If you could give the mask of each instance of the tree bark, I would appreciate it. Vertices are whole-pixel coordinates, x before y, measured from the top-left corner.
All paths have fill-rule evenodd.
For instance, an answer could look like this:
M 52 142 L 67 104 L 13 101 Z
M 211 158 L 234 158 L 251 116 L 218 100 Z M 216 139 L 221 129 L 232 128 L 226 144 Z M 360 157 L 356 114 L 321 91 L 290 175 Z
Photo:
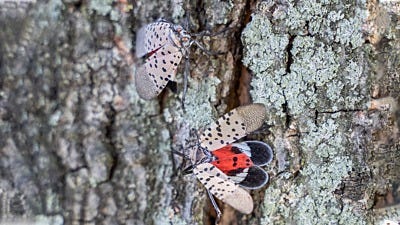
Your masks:
M 190 151 L 190 140 L 196 140 L 193 130 L 200 130 L 226 112 L 240 105 L 256 102 L 265 104 L 268 111 L 265 129 L 246 137 L 267 142 L 274 149 L 274 161 L 265 168 L 271 178 L 269 184 L 259 190 L 251 191 L 255 208 L 251 215 L 243 215 L 219 201 L 223 214 L 220 224 L 380 224 L 384 221 L 400 222 L 400 150 L 399 131 L 400 123 L 399 94 L 400 76 L 399 3 L 392 1 L 272 1 L 136 1 L 91 1 L 68 0 L 31 1 L 10 0 L 0 2 L 0 141 L 0 169 L 1 223 L 52 224 L 214 224 L 215 214 L 204 189 L 194 176 L 182 174 L 183 159 L 173 154 L 171 150 Z M 138 62 L 128 51 L 134 52 L 136 29 L 159 18 L 164 18 L 174 23 L 184 25 L 192 33 L 207 31 L 213 34 L 228 28 L 219 35 L 198 38 L 206 49 L 225 52 L 220 55 L 208 55 L 194 45 L 191 49 L 189 82 L 184 111 L 181 106 L 183 61 L 177 77 L 177 90 L 166 88 L 156 100 L 144 101 L 137 96 L 133 80 Z

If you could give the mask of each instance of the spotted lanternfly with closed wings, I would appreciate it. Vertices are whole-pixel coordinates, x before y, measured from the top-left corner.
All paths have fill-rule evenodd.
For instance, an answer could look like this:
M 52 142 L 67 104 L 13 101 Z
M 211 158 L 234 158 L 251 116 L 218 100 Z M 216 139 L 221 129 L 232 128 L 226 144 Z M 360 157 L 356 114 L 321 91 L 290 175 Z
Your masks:
M 269 176 L 264 170 L 259 167 L 268 164 L 272 159 L 273 152 L 269 145 L 263 142 L 257 141 L 246 141 L 238 143 L 232 143 L 261 127 L 265 119 L 266 113 L 264 104 L 252 104 L 239 107 L 229 112 L 210 125 L 200 137 L 198 149 L 193 150 L 191 169 L 200 182 L 205 186 L 218 215 L 217 221 L 221 214 L 211 195 L 211 194 L 241 212 L 247 214 L 251 213 L 253 209 L 253 201 L 250 195 L 244 188 L 249 189 L 257 189 L 265 185 L 269 181 Z
M 182 26 L 173 24 L 164 20 L 160 20 L 149 24 L 138 31 L 136 41 L 136 57 L 145 57 L 144 64 L 139 66 L 135 75 L 135 82 L 137 91 L 140 97 L 147 100 L 154 98 L 162 91 L 169 81 L 175 80 L 178 66 L 182 59 L 182 57 L 187 55 L 190 47 L 193 42 L 187 31 L 182 28 Z
M 196 40 L 191 37 L 196 36 L 196 37 L 209 36 L 214 36 L 223 33 L 230 28 L 222 29 L 219 33 L 211 34 L 206 31 L 201 32 L 197 34 L 190 35 L 182 26 L 173 24 L 164 20 L 160 20 L 141 28 L 137 33 L 136 44 L 136 56 L 139 58 L 144 57 L 144 63 L 138 66 L 135 76 L 135 83 L 137 91 L 140 97 L 147 100 L 157 97 L 165 87 L 169 81 L 174 81 L 177 73 L 177 69 L 183 57 L 186 59 L 183 83 L 182 107 L 186 96 L 188 75 L 190 71 L 189 56 L 190 58 L 190 48 L 193 43 L 203 51 L 209 55 L 216 55 L 223 54 L 223 52 L 214 52 L 206 49 Z

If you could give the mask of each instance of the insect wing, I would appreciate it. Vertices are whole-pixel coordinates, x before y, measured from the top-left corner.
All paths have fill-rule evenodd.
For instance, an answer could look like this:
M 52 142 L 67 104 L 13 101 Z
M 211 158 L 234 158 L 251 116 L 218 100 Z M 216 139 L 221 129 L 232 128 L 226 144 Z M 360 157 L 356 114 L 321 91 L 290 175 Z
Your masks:
M 151 99 L 157 96 L 164 88 L 167 84 L 169 80 L 174 80 L 177 72 L 177 68 L 182 58 L 182 54 L 178 48 L 171 45 L 164 45 L 150 56 L 150 57 L 146 59 L 144 64 L 139 67 L 136 73 L 135 79 L 135 83 L 137 91 L 140 97 L 147 100 Z
M 155 85 L 154 80 L 153 82 L 153 77 L 149 76 L 148 72 L 146 72 L 146 69 L 144 65 L 137 69 L 135 76 L 135 84 L 138 95 L 142 98 L 148 100 L 153 98 L 158 95 L 159 91 L 159 90 Z
M 237 210 L 243 213 L 248 214 L 252 212 L 253 208 L 253 201 L 249 193 L 234 183 L 220 170 L 216 167 L 209 163 L 204 163 L 196 166 L 193 171 L 196 176 L 200 181 L 215 197 L 228 204 Z
M 136 34 L 136 57 L 142 57 L 147 54 L 155 51 L 163 46 L 169 42 L 169 36 L 172 30 L 171 23 L 159 21 L 157 22 L 151 23 L 139 29 Z
M 147 36 L 146 33 L 147 33 L 146 30 L 147 26 L 145 26 L 141 28 L 136 32 L 136 46 L 135 51 L 136 55 L 138 58 L 142 57 L 148 53 L 149 52 L 147 48 L 146 47 L 145 43 L 148 43 L 148 41 L 146 37 Z
M 266 110 L 264 104 L 252 104 L 245 106 L 241 106 L 232 110 L 220 118 L 214 123 L 201 135 L 200 140 L 201 146 L 207 150 L 212 151 L 223 147 L 245 136 L 249 133 L 261 127 L 265 119 L 266 114 Z
M 235 183 L 247 189 L 258 189 L 264 186 L 269 180 L 269 176 L 267 172 L 266 172 L 261 168 L 257 166 L 251 166 L 253 167 L 245 168 L 241 168 L 234 170 L 231 171 L 227 174 L 230 179 L 231 180 Z
M 272 157 L 272 152 L 267 152 L 263 155 L 260 154 L 258 150 L 262 147 L 268 147 L 268 150 L 270 150 L 269 146 L 262 142 L 256 141 L 249 141 L 236 144 L 228 145 L 220 149 L 215 150 L 211 153 L 217 158 L 210 163 L 215 166 L 228 176 L 233 182 L 239 185 L 248 189 L 257 189 L 263 186 L 268 182 L 269 178 L 268 174 L 264 170 L 259 167 L 254 165 L 255 163 L 251 159 L 257 160 L 255 156 L 260 156 L 264 157 L 264 159 L 268 158 L 269 162 Z M 265 160 L 262 159 L 257 161 L 260 162 L 265 163 Z M 258 148 L 254 148 L 255 145 Z M 265 153 L 263 150 L 261 152 Z M 249 157 L 253 156 L 253 158 Z
M 210 163 L 219 168 L 224 173 L 229 175 L 230 172 L 235 170 L 248 168 L 252 166 L 253 166 L 253 164 L 249 156 L 242 152 L 232 145 L 228 145 L 221 148 L 212 152 L 216 159 Z
M 259 141 L 243 141 L 245 142 L 236 143 L 232 144 L 232 148 L 231 148 L 233 152 L 242 152 L 249 156 L 254 165 L 261 166 L 265 165 L 271 162 L 273 157 L 273 152 L 270 146 L 267 144 L 263 142 Z

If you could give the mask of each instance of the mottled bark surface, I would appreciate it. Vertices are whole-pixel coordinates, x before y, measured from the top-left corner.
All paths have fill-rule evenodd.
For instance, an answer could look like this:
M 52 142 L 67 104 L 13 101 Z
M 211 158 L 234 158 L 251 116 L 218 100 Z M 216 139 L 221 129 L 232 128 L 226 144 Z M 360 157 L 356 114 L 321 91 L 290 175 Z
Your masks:
M 182 150 L 189 145 L 190 129 L 201 129 L 216 118 L 234 107 L 252 102 L 264 103 L 268 110 L 267 129 L 247 137 L 268 142 L 274 149 L 274 162 L 265 168 L 271 176 L 270 184 L 260 190 L 252 191 L 255 207 L 251 215 L 243 215 L 220 203 L 224 215 L 220 224 L 381 224 L 385 220 L 400 221 L 400 142 L 399 138 L 400 116 L 399 100 L 400 70 L 400 35 L 399 26 L 400 4 L 393 1 L 247 1 L 189 1 L 185 7 L 181 1 L 150 1 L 118 2 L 108 1 L 51 0 L 47 1 L 0 1 L 0 169 L 0 219 L 2 223 L 52 224 L 212 224 L 215 216 L 203 188 L 193 176 L 180 174 L 181 159 L 171 154 L 172 149 Z M 229 30 L 216 37 L 204 37 L 201 41 L 207 49 L 225 52 L 217 56 L 209 56 L 193 45 L 190 60 L 191 70 L 185 111 L 181 109 L 182 67 L 178 74 L 176 94 L 168 88 L 154 101 L 142 101 L 136 93 L 133 78 L 136 68 L 136 59 L 129 61 L 126 49 L 134 51 L 136 29 L 161 17 L 182 25 L 189 18 L 190 32 Z

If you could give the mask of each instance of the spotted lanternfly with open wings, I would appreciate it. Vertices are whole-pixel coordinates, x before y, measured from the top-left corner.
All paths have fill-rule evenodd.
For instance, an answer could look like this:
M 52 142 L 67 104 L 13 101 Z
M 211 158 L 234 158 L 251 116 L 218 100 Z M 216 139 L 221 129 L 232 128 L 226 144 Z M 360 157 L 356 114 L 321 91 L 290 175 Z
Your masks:
M 169 81 L 173 81 L 176 75 L 178 66 L 181 61 L 183 56 L 186 55 L 188 50 L 192 43 L 191 37 L 182 27 L 163 20 L 161 20 L 150 24 L 138 30 L 136 41 L 136 56 L 145 58 L 144 63 L 138 67 L 135 76 L 135 83 L 137 91 L 140 97 L 147 100 L 154 98 L 162 91 Z
M 263 142 L 257 141 L 248 141 L 237 143 L 232 143 L 261 127 L 265 119 L 266 113 L 264 104 L 252 104 L 239 107 L 229 112 L 220 118 L 207 129 L 200 137 L 200 147 L 195 151 L 192 157 L 193 169 L 193 173 L 212 195 L 241 212 L 247 214 L 251 213 L 253 209 L 253 201 L 250 195 L 244 188 L 249 189 L 256 189 L 265 185 L 269 181 L 269 176 L 264 170 L 259 167 L 268 164 L 272 159 L 273 152 L 269 145 Z M 220 214 L 219 210 L 215 204 L 218 214 Z

